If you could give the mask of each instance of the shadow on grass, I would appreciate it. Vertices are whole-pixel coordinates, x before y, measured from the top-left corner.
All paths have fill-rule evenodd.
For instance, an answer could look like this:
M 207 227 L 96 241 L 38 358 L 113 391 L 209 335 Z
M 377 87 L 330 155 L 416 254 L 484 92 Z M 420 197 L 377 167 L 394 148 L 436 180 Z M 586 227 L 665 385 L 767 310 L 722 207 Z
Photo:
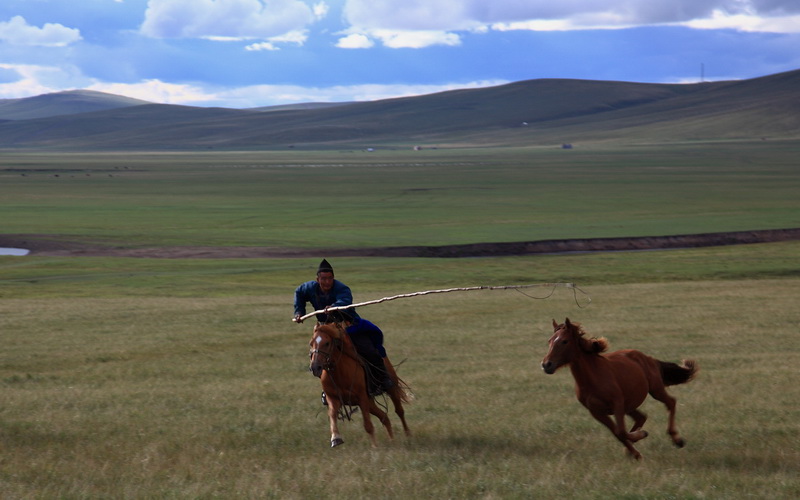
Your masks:
M 474 457 L 483 456 L 489 459 L 516 457 L 523 458 L 551 455 L 556 445 L 547 442 L 530 435 L 500 435 L 489 433 L 474 433 L 470 434 L 465 430 L 465 434 L 444 433 L 440 434 L 424 430 L 415 432 L 412 427 L 412 437 L 395 436 L 395 445 L 401 445 L 412 451 L 419 451 L 470 456 Z

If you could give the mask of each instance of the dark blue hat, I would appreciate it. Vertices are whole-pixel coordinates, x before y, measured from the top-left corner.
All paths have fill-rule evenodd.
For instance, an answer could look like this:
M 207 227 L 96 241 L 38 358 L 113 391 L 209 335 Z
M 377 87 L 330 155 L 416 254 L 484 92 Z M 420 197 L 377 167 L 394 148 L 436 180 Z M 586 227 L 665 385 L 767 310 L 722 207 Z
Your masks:
M 323 259 L 318 268 L 317 273 L 324 272 L 328 272 L 333 273 L 333 269 L 326 259 Z

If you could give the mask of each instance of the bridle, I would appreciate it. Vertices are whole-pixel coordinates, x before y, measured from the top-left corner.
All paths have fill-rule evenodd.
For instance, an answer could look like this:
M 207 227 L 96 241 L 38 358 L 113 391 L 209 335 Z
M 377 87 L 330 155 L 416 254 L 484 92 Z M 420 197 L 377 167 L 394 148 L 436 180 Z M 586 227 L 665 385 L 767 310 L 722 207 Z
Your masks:
M 331 372 L 335 369 L 335 362 L 333 358 L 333 353 L 330 351 L 326 351 L 318 348 L 314 348 L 309 351 L 310 358 L 313 359 L 315 355 L 320 355 L 324 356 L 321 365 L 323 370 Z M 342 343 L 342 339 L 331 338 L 331 343 L 333 347 L 337 349 L 339 353 L 339 358 L 343 354 Z
M 355 353 L 348 352 L 344 347 L 344 340 L 345 339 L 333 336 L 328 336 L 331 342 L 331 344 L 338 352 L 338 356 L 335 356 L 336 360 L 334 360 L 334 355 L 335 353 L 317 348 L 310 349 L 309 354 L 312 359 L 315 354 L 318 354 L 324 356 L 323 362 L 321 364 L 322 369 L 329 372 L 333 371 L 336 365 L 335 361 L 341 358 L 342 355 L 347 356 L 354 360 L 358 363 L 363 365 L 363 360 Z M 338 323 L 327 323 L 336 328 L 341 336 L 347 335 L 344 328 Z
M 350 419 L 353 412 L 352 405 L 341 399 L 342 395 L 348 392 L 339 386 L 336 375 L 332 375 L 336 367 L 336 363 L 342 356 L 346 356 L 363 365 L 363 361 L 358 357 L 357 353 L 349 352 L 349 349 L 345 349 L 345 339 L 331 335 L 325 334 L 326 339 L 330 341 L 330 350 L 320 349 L 320 344 L 324 343 L 320 338 L 320 341 L 314 340 L 309 351 L 309 355 L 311 359 L 311 366 L 308 368 L 314 373 L 315 355 L 316 357 L 316 366 L 329 373 L 330 381 L 336 389 L 338 395 L 334 394 L 328 395 L 340 398 L 341 406 L 339 410 L 341 419 Z M 338 323 L 333 323 L 341 336 L 347 335 L 342 327 Z M 349 384 L 355 384 L 356 380 L 352 379 Z

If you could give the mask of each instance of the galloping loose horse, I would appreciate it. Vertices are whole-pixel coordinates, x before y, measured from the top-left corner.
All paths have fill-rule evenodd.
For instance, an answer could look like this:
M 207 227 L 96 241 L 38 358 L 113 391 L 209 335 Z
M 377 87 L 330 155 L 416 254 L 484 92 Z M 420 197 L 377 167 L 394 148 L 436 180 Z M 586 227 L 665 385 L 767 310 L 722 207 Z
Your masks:
M 560 367 L 569 364 L 575 381 L 577 398 L 590 412 L 592 416 L 607 427 L 624 445 L 630 455 L 638 460 L 643 457 L 632 444 L 648 436 L 642 428 L 648 417 L 637 408 L 644 402 L 648 393 L 666 406 L 669 412 L 668 433 L 676 447 L 683 447 L 686 443 L 675 428 L 675 414 L 676 400 L 666 392 L 666 386 L 688 383 L 699 369 L 693 360 L 684 360 L 682 366 L 669 362 L 663 362 L 632 349 L 602 354 L 609 346 L 605 338 L 586 338 L 585 333 L 579 323 L 573 323 L 567 318 L 564 324 L 558 324 L 553 320 L 554 333 L 549 341 L 549 350 L 542 362 L 542 367 L 546 374 L 552 374 Z M 626 431 L 624 418 L 626 414 L 633 418 L 634 424 L 630 431 Z M 608 415 L 614 415 L 613 421 Z
M 316 325 L 310 343 L 310 370 L 314 376 L 319 377 L 327 400 L 331 435 L 331 448 L 341 445 L 344 441 L 339 433 L 337 421 L 344 406 L 358 406 L 363 417 L 364 427 L 369 436 L 373 447 L 378 446 L 370 414 L 376 415 L 386 429 L 390 439 L 394 437 L 388 414 L 378 407 L 373 397 L 369 396 L 364 362 L 358 354 L 349 337 L 339 325 L 333 324 Z M 387 392 L 402 423 L 405 434 L 411 435 L 405 419 L 403 404 L 410 400 L 406 384 L 398 376 L 388 358 L 384 358 L 387 371 L 394 384 Z

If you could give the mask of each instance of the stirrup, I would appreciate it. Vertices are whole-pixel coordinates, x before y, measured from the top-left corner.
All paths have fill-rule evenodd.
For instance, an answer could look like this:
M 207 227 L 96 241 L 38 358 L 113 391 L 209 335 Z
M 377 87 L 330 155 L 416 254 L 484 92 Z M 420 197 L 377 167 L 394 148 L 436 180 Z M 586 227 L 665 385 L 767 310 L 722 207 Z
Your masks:
M 321 401 L 323 406 L 328 406 L 328 404 L 325 392 L 323 391 L 321 394 Z
M 382 381 L 370 390 L 369 393 L 370 396 L 378 396 L 387 392 L 391 390 L 394 385 L 394 381 L 390 378 L 386 378 L 386 379 Z

